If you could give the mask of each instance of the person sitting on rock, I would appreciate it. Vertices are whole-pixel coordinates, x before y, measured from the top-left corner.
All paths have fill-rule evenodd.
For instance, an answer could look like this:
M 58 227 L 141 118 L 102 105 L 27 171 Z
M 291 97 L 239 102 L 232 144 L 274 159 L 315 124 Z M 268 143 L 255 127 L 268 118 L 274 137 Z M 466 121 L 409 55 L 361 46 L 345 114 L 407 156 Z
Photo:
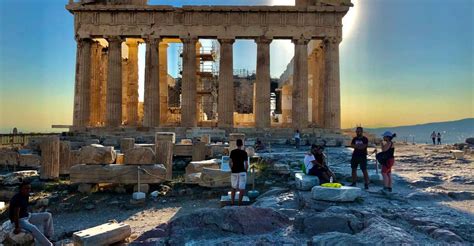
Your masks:
M 235 195 L 236 191 L 239 190 L 239 197 L 238 204 L 240 207 L 245 192 L 245 188 L 247 180 L 248 160 L 248 155 L 246 151 L 242 149 L 243 145 L 242 139 L 237 139 L 236 141 L 237 149 L 232 150 L 230 154 L 230 159 L 229 163 L 231 170 L 231 184 L 232 188 L 231 195 L 231 205 L 234 205 Z
M 263 151 L 265 150 L 265 146 L 262 141 L 258 138 L 257 137 L 255 144 L 255 151 L 260 152 L 258 151 Z
M 53 222 L 51 213 L 46 212 L 40 213 L 28 213 L 29 194 L 31 190 L 31 186 L 28 182 L 24 181 L 19 186 L 20 191 L 12 197 L 10 201 L 9 208 L 9 217 L 11 221 L 14 225 L 14 233 L 17 234 L 21 232 L 21 229 L 25 230 L 31 233 L 35 239 L 38 244 L 44 246 L 52 246 L 50 239 L 54 234 L 53 226 Z M 38 228 L 43 228 L 44 234 L 38 229 Z
M 324 147 L 313 144 L 311 147 L 311 151 L 305 157 L 304 161 L 306 173 L 308 175 L 316 176 L 319 178 L 320 184 L 329 183 L 331 182 L 331 177 L 335 178 L 334 174 L 331 172 L 326 164 L 326 159 L 323 153 Z

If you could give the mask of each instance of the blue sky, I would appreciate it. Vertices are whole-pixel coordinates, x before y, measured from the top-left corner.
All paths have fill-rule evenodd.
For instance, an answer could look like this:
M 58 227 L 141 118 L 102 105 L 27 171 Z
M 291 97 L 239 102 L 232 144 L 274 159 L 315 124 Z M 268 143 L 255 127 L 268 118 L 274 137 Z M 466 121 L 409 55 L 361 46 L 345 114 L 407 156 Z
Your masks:
M 474 117 L 474 70 L 473 66 L 474 0 L 353 0 L 356 6 L 350 12 L 351 23 L 346 23 L 344 39 L 340 48 L 342 112 L 343 127 L 350 127 L 359 124 L 370 126 L 391 126 Z M 75 65 L 75 45 L 72 15 L 64 9 L 67 0 L 0 0 L 0 91 L 0 132 L 16 126 L 25 131 L 50 130 L 50 124 L 71 124 Z M 237 41 L 234 46 L 234 67 L 255 70 L 256 46 L 252 41 Z M 207 5 L 217 4 L 244 5 L 293 3 L 291 0 L 225 0 L 187 1 L 155 0 L 151 4 L 194 5 L 198 4 Z M 291 44 L 274 42 L 272 46 L 271 76 L 281 75 L 292 55 Z M 170 59 L 170 67 L 177 62 Z

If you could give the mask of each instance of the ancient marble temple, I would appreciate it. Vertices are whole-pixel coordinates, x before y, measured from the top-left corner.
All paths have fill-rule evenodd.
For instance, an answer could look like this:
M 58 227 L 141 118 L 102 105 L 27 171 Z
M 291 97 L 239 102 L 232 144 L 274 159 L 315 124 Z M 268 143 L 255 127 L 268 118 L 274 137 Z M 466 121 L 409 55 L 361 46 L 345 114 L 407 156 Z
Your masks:
M 296 6 L 190 6 L 176 7 L 160 5 L 148 5 L 146 0 L 70 0 L 66 8 L 74 15 L 77 50 L 73 130 L 80 131 L 89 128 L 117 129 L 124 128 L 153 129 L 163 127 L 176 127 L 191 128 L 209 126 L 230 129 L 234 128 L 240 119 L 234 112 L 234 94 L 233 55 L 233 45 L 236 39 L 253 39 L 257 45 L 257 63 L 253 97 L 254 105 L 252 117 L 253 127 L 258 129 L 281 128 L 303 129 L 313 127 L 328 129 L 340 129 L 340 98 L 339 45 L 342 40 L 342 19 L 352 5 L 350 0 L 296 0 Z M 198 107 L 200 98 L 199 38 L 216 39 L 220 43 L 216 117 L 212 125 L 205 125 Z M 281 93 L 281 120 L 275 123 L 270 108 L 270 44 L 277 39 L 291 39 L 294 45 L 295 55 L 289 66 L 291 82 L 283 81 L 278 89 Z M 168 104 L 170 78 L 167 73 L 167 46 L 173 42 L 182 43 L 182 72 L 179 109 L 172 111 Z M 144 97 L 144 103 L 139 102 L 138 83 L 138 46 L 142 43 L 146 45 Z

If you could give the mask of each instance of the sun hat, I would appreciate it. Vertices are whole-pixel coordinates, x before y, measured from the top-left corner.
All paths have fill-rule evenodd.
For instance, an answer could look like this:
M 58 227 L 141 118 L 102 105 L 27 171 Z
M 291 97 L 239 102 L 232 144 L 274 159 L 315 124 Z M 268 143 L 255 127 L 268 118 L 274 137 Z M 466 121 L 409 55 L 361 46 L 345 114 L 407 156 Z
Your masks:
M 392 137 L 393 135 L 394 134 L 390 131 L 385 131 L 382 135 L 382 137 Z

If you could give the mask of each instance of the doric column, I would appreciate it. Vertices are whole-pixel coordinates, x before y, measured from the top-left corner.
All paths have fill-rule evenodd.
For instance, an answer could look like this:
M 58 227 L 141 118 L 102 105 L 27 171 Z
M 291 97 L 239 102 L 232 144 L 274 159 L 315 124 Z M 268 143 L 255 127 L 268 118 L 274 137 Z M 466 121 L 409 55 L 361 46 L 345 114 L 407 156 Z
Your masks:
M 109 46 L 108 68 L 107 85 L 106 108 L 106 120 L 105 125 L 108 127 L 117 127 L 121 125 L 122 117 L 122 62 L 121 47 L 122 39 L 118 37 L 107 38 Z
M 99 121 L 101 126 L 105 125 L 106 112 L 107 112 L 106 106 L 107 90 L 108 64 L 108 49 L 103 48 L 105 49 L 102 49 L 101 59 L 100 70 L 100 111 L 99 116 L 100 120 Z
M 218 127 L 233 127 L 234 123 L 233 117 L 234 111 L 234 97 L 233 74 L 233 47 L 234 39 L 219 39 L 220 47 L 220 54 L 219 75 L 218 98 Z
M 270 91 L 271 87 L 270 74 L 270 47 L 271 39 L 263 38 L 259 38 L 256 40 L 257 46 L 257 59 L 256 82 L 256 98 L 255 113 L 255 122 L 257 128 L 268 128 L 271 126 L 270 111 Z
M 322 109 L 324 95 L 323 84 L 324 78 L 322 74 L 324 65 L 323 54 L 323 49 L 322 45 L 318 45 L 315 49 L 311 56 L 311 66 L 310 73 L 312 77 L 313 86 L 312 91 L 313 96 L 312 101 L 312 122 L 316 124 L 321 127 L 323 126 L 322 116 L 323 108 Z
M 197 127 L 197 87 L 196 74 L 197 70 L 196 57 L 196 46 L 197 38 L 191 37 L 181 39 L 183 43 L 183 63 L 182 87 L 181 110 L 181 126 L 186 127 Z
M 160 100 L 159 61 L 159 57 L 158 46 L 160 42 L 160 38 L 148 38 L 146 41 L 146 54 L 145 77 L 145 87 L 144 110 L 144 121 L 143 125 L 147 127 L 158 127 L 160 122 Z
M 340 85 L 339 62 L 339 44 L 341 40 L 340 38 L 331 37 L 325 40 L 325 73 L 324 96 L 325 99 L 324 104 L 324 127 L 330 129 L 340 129 L 341 125 L 340 119 L 341 115 L 340 100 Z
M 308 77 L 307 45 L 309 41 L 308 39 L 301 38 L 293 40 L 295 46 L 294 65 L 293 85 L 292 98 L 292 121 L 294 129 L 302 129 L 308 127 Z
M 127 41 L 127 43 L 129 52 L 128 57 L 128 67 L 129 65 L 128 74 L 128 89 L 127 91 L 128 97 L 127 114 L 128 124 L 132 126 L 136 126 L 138 122 L 138 96 L 139 98 L 138 89 L 138 47 L 139 43 L 135 40 Z
M 76 70 L 76 78 L 74 106 L 73 126 L 80 127 L 85 127 L 89 126 L 90 122 L 90 99 L 91 77 L 91 47 L 92 39 L 77 39 L 77 47 Z
M 122 58 L 122 113 L 122 117 L 121 121 L 124 125 L 128 125 L 128 112 L 127 108 L 129 100 L 128 95 L 129 79 L 128 81 L 130 65 L 128 58 Z
M 102 52 L 103 46 L 98 42 L 92 42 L 91 71 L 91 81 L 90 98 L 91 96 L 90 103 L 90 126 L 98 126 L 100 122 L 100 104 L 101 94 L 100 96 L 101 90 L 101 62 Z
M 167 56 L 168 44 L 162 41 L 159 45 L 159 70 L 160 82 L 159 80 L 160 86 L 160 122 L 161 124 L 165 124 L 167 123 L 168 115 L 168 71 Z

